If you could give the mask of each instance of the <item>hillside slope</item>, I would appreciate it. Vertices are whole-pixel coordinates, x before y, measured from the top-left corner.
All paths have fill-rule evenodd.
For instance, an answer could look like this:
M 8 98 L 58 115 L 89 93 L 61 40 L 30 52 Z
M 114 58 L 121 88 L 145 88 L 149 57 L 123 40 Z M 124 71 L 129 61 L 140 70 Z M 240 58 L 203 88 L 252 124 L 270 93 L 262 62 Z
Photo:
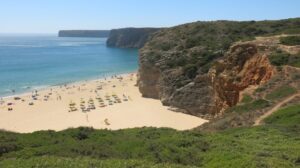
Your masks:
M 275 21 L 244 22 L 221 21 L 211 22 L 197 22 L 178 26 L 157 32 L 146 44 L 140 51 L 139 60 L 139 78 L 138 85 L 141 92 L 144 97 L 160 99 L 164 105 L 172 106 L 183 112 L 207 118 L 217 118 L 225 113 L 227 109 L 236 106 L 242 98 L 242 93 L 247 90 L 253 87 L 258 87 L 268 82 L 279 73 L 276 67 L 289 65 L 296 68 L 300 49 L 298 45 L 293 46 L 281 43 L 280 37 L 276 37 L 277 34 L 300 34 L 300 18 Z M 291 56 L 289 60 L 280 65 L 276 65 L 276 61 L 280 61 L 277 56 L 273 57 L 279 51 Z M 254 39 L 258 36 L 265 36 L 260 38 Z M 265 37 L 271 35 L 270 39 Z

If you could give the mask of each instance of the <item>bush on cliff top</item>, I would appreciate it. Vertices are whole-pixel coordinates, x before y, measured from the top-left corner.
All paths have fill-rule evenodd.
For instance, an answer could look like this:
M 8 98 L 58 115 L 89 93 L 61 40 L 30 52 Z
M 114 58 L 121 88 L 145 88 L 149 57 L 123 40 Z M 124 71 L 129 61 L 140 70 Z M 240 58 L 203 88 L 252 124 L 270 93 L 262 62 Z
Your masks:
M 291 19 L 274 21 L 261 21 L 257 22 L 255 21 L 239 22 L 227 21 L 205 22 L 198 22 L 182 25 L 167 29 L 162 30 L 156 33 L 142 50 L 155 51 L 159 51 L 161 56 L 154 61 L 153 63 L 160 60 L 164 60 L 164 64 L 172 68 L 183 66 L 182 63 L 195 65 L 201 70 L 196 72 L 206 73 L 211 66 L 211 62 L 220 57 L 226 52 L 233 42 L 250 40 L 257 36 L 265 36 L 286 33 L 300 33 L 299 25 L 300 23 L 300 17 L 295 19 Z M 178 53 L 173 56 L 169 53 Z M 147 56 L 151 58 L 151 55 Z M 190 75 L 194 77 L 196 75 Z
M 285 37 L 281 37 L 280 40 L 281 44 L 293 46 L 294 45 L 300 45 L 300 36 L 289 36 Z
M 290 54 L 284 51 L 280 50 L 275 50 L 269 57 L 270 63 L 276 66 L 290 65 L 291 66 L 298 67 L 299 69 L 300 65 L 300 53 L 296 54 Z

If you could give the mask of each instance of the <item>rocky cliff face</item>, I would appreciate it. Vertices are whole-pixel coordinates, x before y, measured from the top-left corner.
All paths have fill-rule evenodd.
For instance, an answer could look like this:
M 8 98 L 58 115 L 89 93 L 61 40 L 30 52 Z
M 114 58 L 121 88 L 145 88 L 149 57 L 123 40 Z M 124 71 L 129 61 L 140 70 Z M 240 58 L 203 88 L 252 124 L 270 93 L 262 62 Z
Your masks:
M 159 30 L 160 29 L 154 28 L 124 28 L 122 29 L 115 29 L 111 30 L 109 37 L 107 41 L 107 46 L 111 47 L 130 48 L 141 48 L 145 43 L 150 35 L 155 32 Z
M 259 51 L 258 47 L 255 41 L 252 42 L 240 43 L 232 46 L 229 51 L 222 60 L 216 62 L 215 66 L 211 67 L 209 74 L 211 78 L 214 92 L 214 100 L 217 113 L 222 113 L 229 107 L 236 105 L 240 101 L 241 92 L 251 86 L 256 86 L 266 82 L 274 75 L 276 71 L 274 67 L 270 63 L 268 56 L 268 52 L 264 51 Z
M 289 28 L 296 27 L 300 22 L 299 18 L 294 20 L 288 20 L 269 22 L 229 22 L 225 21 L 215 22 L 197 22 L 159 31 L 146 44 L 140 51 L 140 55 L 139 64 L 140 64 L 138 85 L 141 93 L 145 97 L 160 99 L 164 105 L 175 107 L 183 112 L 198 116 L 209 118 L 216 117 L 224 113 L 227 108 L 234 106 L 239 102 L 242 92 L 246 89 L 253 86 L 257 86 L 269 81 L 276 72 L 276 68 L 272 66 L 268 58 L 273 49 L 283 47 L 269 39 L 252 40 L 248 41 L 247 40 L 256 38 L 254 36 L 272 34 L 285 31 L 287 27 L 279 23 L 284 22 Z M 233 42 L 242 40 L 247 42 Z
M 253 42 L 246 42 L 233 45 L 223 58 L 216 61 L 207 74 L 199 74 L 191 81 L 184 78 L 182 69 L 175 69 L 162 72 L 159 70 L 142 62 L 139 73 L 139 88 L 144 97 L 157 98 L 162 100 L 163 104 L 177 107 L 182 109 L 186 112 L 198 116 L 207 115 L 207 117 L 215 116 L 221 114 L 229 107 L 236 105 L 239 101 L 241 92 L 250 86 L 260 85 L 260 84 L 269 81 L 276 71 L 274 67 L 270 64 L 267 53 L 266 51 L 258 51 L 258 46 Z M 183 86 L 178 88 L 175 86 L 177 81 L 182 81 L 187 83 Z
M 59 37 L 92 37 L 105 38 L 109 36 L 110 30 L 60 30 L 58 34 Z

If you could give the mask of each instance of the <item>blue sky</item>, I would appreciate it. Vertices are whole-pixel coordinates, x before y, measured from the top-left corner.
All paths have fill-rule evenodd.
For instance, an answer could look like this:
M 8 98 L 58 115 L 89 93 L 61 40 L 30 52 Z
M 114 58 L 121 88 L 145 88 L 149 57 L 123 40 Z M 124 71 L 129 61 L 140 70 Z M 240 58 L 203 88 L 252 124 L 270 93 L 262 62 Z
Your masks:
M 252 20 L 279 19 L 296 17 L 300 17 L 300 0 L 209 0 L 3 0 L 0 4 L 0 33 L 55 33 L 61 29 L 106 29 L 126 27 L 167 27 L 200 20 Z

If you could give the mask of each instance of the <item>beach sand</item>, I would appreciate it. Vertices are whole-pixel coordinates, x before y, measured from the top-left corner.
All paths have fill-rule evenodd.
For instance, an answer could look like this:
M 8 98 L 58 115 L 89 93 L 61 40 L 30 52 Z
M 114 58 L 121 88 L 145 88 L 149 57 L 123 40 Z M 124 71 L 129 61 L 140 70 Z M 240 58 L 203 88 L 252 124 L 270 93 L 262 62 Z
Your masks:
M 136 73 L 131 74 L 127 74 L 112 78 L 87 81 L 60 86 L 48 88 L 37 92 L 37 100 L 33 100 L 32 96 L 36 92 L 19 95 L 20 100 L 14 100 L 14 97 L 4 98 L 4 102 L 0 106 L 0 129 L 17 132 L 25 133 L 43 130 L 55 130 L 57 131 L 69 128 L 75 128 L 81 126 L 92 127 L 98 129 L 109 129 L 113 130 L 140 127 L 167 127 L 179 130 L 188 130 L 207 122 L 206 120 L 193 116 L 168 110 L 168 107 L 162 105 L 159 100 L 143 98 L 136 86 Z M 81 103 L 87 108 L 89 105 L 89 99 L 93 99 L 96 109 L 88 112 L 81 112 Z M 97 97 L 102 98 L 106 107 L 100 107 Z M 71 103 L 75 103 L 74 107 L 77 108 L 77 111 L 69 112 Z M 113 102 L 117 100 L 111 96 L 116 94 L 122 103 Z M 109 101 L 105 99 L 107 95 L 114 104 L 109 106 Z M 7 108 L 12 108 L 11 112 Z M 32 101 L 33 105 L 29 105 Z M 119 80 L 121 76 L 123 79 Z M 13 105 L 8 105 L 10 103 Z

